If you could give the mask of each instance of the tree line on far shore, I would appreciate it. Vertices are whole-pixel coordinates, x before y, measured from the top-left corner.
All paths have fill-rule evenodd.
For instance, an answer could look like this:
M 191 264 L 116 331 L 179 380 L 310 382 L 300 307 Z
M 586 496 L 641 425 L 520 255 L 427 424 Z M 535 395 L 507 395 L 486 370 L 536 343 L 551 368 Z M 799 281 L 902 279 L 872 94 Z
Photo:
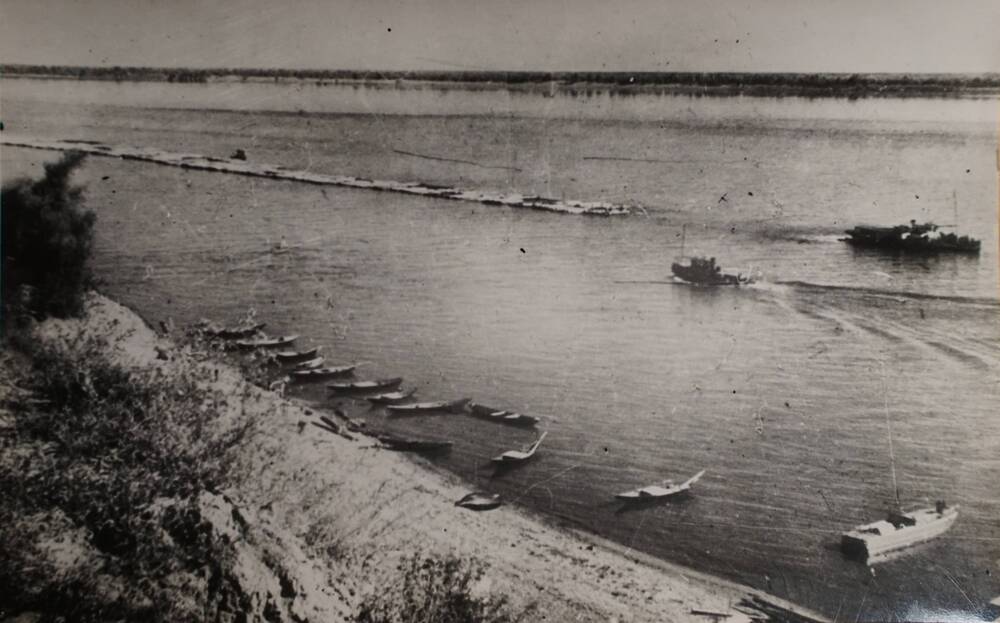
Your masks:
M 783 73 L 717 72 L 546 72 L 524 71 L 384 71 L 249 68 L 168 68 L 115 66 L 89 67 L 39 65 L 2 65 L 0 71 L 5 77 L 34 76 L 88 80 L 139 81 L 159 81 L 185 83 L 204 83 L 220 79 L 265 80 L 296 80 L 324 82 L 347 81 L 419 81 L 424 82 L 520 85 L 593 85 L 622 90 L 641 86 L 716 89 L 739 92 L 771 91 L 806 92 L 853 95 L 958 94 L 979 90 L 1000 90 L 1000 74 Z

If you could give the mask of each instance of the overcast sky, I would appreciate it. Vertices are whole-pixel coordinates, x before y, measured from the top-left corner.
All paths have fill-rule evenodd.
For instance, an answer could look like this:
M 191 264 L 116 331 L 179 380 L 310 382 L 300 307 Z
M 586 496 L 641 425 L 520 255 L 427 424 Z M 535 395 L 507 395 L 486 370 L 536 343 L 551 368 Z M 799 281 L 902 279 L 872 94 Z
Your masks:
M 512 70 L 958 72 L 1000 71 L 1000 0 L 572 0 L 285 0 L 0 0 L 0 61 L 7 63 L 347 69 L 483 69 Z

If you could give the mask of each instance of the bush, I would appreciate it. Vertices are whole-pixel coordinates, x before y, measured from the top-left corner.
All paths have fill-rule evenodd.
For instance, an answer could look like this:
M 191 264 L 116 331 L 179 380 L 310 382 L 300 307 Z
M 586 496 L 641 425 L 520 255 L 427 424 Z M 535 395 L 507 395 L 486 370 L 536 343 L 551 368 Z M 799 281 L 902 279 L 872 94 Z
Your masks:
M 109 360 L 110 346 L 96 338 L 87 338 L 66 349 L 50 346 L 29 346 L 32 365 L 16 383 L 33 397 L 12 409 L 13 433 L 3 437 L 4 454 L 0 454 L 0 491 L 5 492 L 0 517 L 0 593 L 6 597 L 0 615 L 29 611 L 78 620 L 186 620 L 191 609 L 166 588 L 178 573 L 203 573 L 199 570 L 218 566 L 221 555 L 206 538 L 196 506 L 201 492 L 215 492 L 234 483 L 238 470 L 237 452 L 254 428 L 255 420 L 242 420 L 237 424 L 222 421 L 225 397 L 200 385 L 198 369 L 165 374 L 156 369 L 127 370 Z M 113 579 L 111 590 L 97 590 L 93 573 L 70 573 L 49 564 L 33 550 L 39 535 L 64 534 L 77 529 L 99 556 L 100 577 Z M 185 599 L 208 608 L 211 595 L 185 593 Z
M 74 170 L 85 160 L 83 152 L 69 152 L 56 162 L 46 164 L 44 177 L 36 181 L 25 179 L 16 180 L 3 188 L 0 198 L 3 259 L 3 296 L 5 302 L 20 300 L 23 287 L 30 286 L 32 294 L 27 302 L 27 310 L 36 315 L 64 317 L 78 315 L 82 310 L 82 298 L 89 281 L 87 262 L 93 241 L 94 213 L 83 209 L 83 187 L 69 185 Z
M 396 585 L 366 598 L 356 619 L 356 623 L 422 623 L 430 621 L 437 623 L 510 623 L 521 620 L 527 613 L 512 615 L 506 597 L 483 597 L 475 595 L 475 584 L 482 579 L 484 572 L 477 564 L 464 562 L 454 557 L 439 559 L 414 555 L 400 566 L 401 577 Z

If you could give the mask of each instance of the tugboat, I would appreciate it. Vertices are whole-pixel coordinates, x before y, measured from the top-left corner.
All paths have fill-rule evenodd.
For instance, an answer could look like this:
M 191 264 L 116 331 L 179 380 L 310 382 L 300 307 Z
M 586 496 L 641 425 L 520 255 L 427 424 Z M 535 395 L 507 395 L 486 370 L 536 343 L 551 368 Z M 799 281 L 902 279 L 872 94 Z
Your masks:
M 844 232 L 850 237 L 841 240 L 855 246 L 918 253 L 937 253 L 941 252 L 979 254 L 982 242 L 967 236 L 959 236 L 955 233 L 940 231 L 939 226 L 931 222 L 921 223 L 911 220 L 909 224 L 886 227 L 858 226 Z
M 722 272 L 714 257 L 709 258 L 701 257 L 691 257 L 687 266 L 676 262 L 672 263 L 671 268 L 674 278 L 688 284 L 708 286 L 737 286 L 753 283 L 752 278 L 741 274 L 733 275 Z M 679 259 L 684 259 L 684 248 L 686 236 L 686 224 L 682 228 L 681 252 Z

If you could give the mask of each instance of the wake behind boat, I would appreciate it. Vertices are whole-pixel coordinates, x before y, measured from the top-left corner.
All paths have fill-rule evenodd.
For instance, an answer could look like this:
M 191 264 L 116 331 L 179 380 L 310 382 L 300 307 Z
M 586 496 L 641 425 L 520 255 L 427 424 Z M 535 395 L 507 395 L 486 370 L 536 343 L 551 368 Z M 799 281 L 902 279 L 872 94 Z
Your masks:
M 702 470 L 684 482 L 679 484 L 675 484 L 671 481 L 666 481 L 658 485 L 653 485 L 621 493 L 614 495 L 617 499 L 628 502 L 637 502 L 657 500 L 666 498 L 689 492 L 692 484 L 694 484 L 705 474 L 706 470 Z
M 935 507 L 919 509 L 904 513 L 890 512 L 887 519 L 859 526 L 842 534 L 841 546 L 845 554 L 871 563 L 883 560 L 888 554 L 932 539 L 942 534 L 950 528 L 958 516 L 958 507 L 949 507 L 943 502 L 938 502 Z

